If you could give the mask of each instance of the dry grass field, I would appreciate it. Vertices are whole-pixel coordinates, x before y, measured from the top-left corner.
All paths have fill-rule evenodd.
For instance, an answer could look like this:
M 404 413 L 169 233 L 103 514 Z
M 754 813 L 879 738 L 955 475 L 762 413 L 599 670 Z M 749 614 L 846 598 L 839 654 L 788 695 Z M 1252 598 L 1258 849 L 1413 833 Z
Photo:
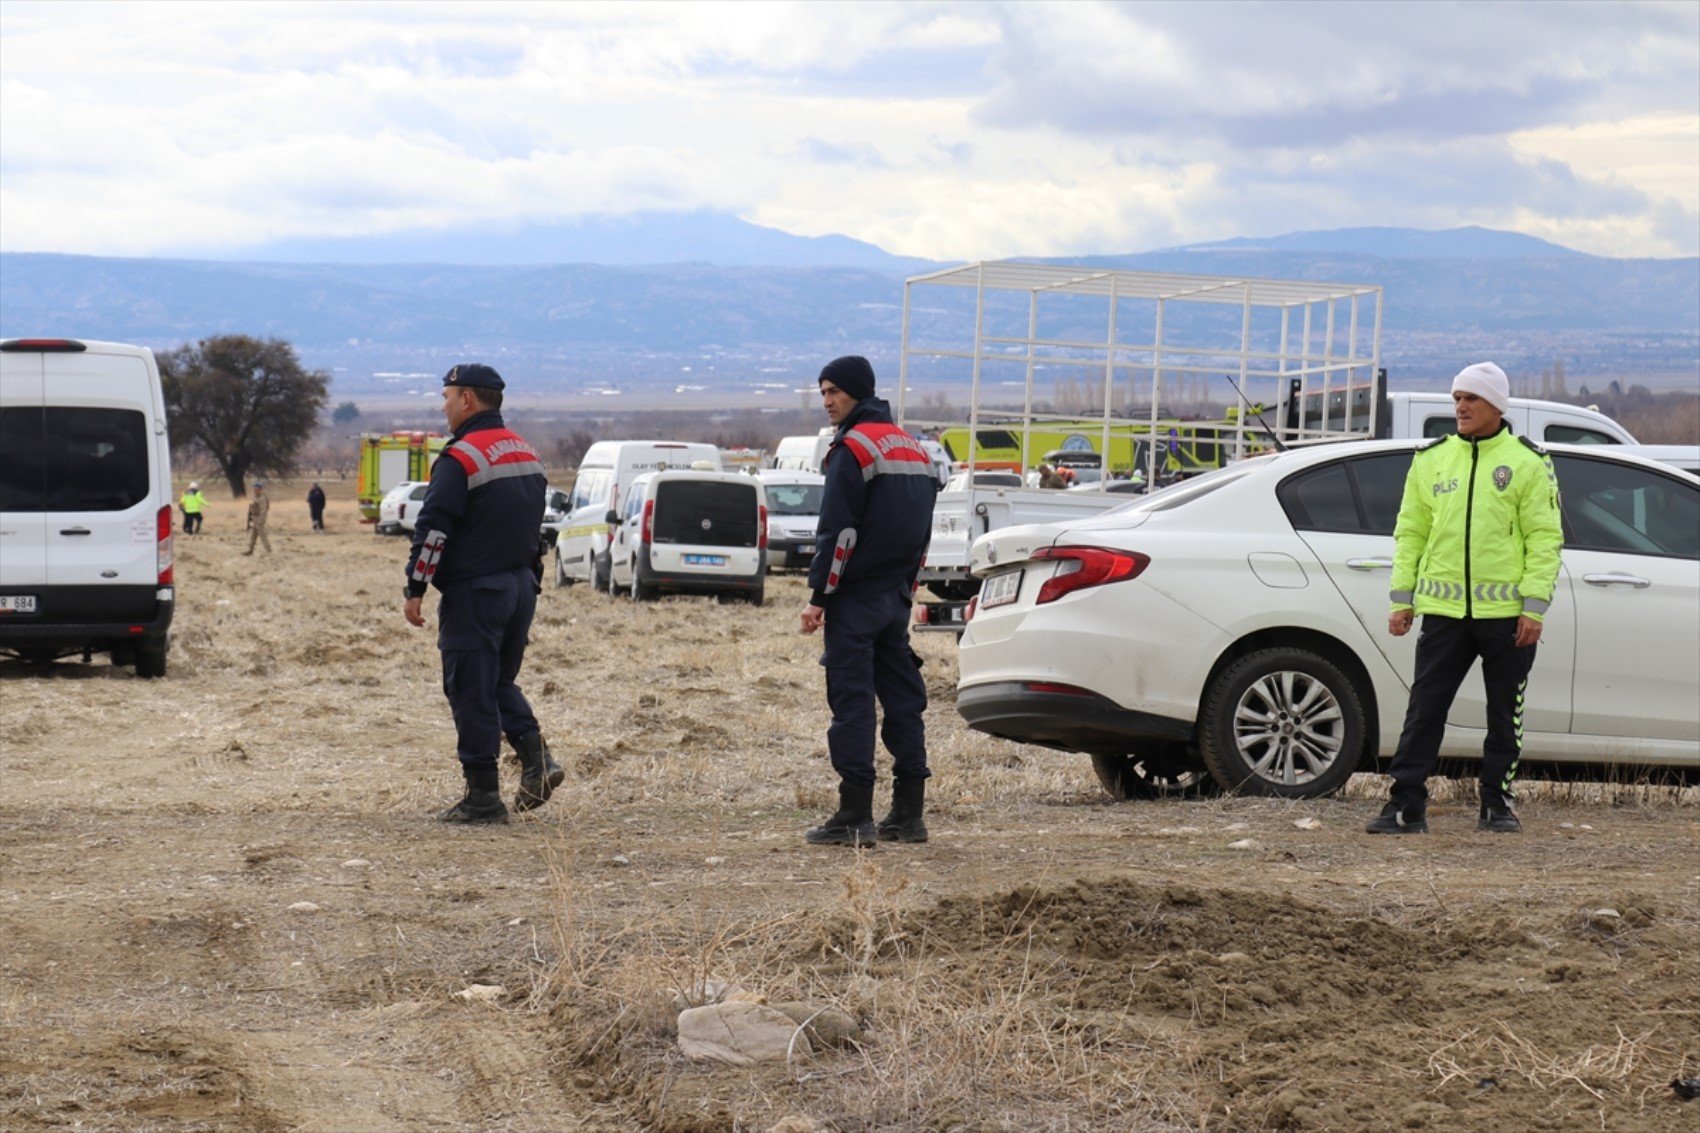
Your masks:
M 1368 840 L 1359 830 L 1378 804 L 1376 779 L 1356 779 L 1346 797 L 1300 804 L 1252 800 L 1113 804 L 1101 796 L 1086 760 L 972 735 L 951 711 L 954 641 L 924 638 L 934 779 L 931 844 L 853 853 L 799 840 L 832 802 L 818 641 L 796 633 L 801 581 L 775 578 L 762 610 L 679 597 L 641 606 L 574 588 L 544 592 L 523 682 L 570 777 L 548 806 L 505 827 L 449 830 L 429 818 L 459 791 L 432 635 L 401 620 L 402 543 L 358 526 L 349 484 L 334 484 L 329 532 L 308 532 L 303 483 L 279 483 L 273 510 L 275 555 L 242 558 L 241 503 L 213 499 L 203 536 L 177 539 L 179 610 L 169 678 L 148 683 L 104 664 L 0 665 L 0 1127 L 9 1130 L 916 1130 L 1685 1130 L 1700 1122 L 1700 1103 L 1677 1100 L 1670 1080 L 1700 1075 L 1700 809 L 1692 788 L 1527 786 L 1521 838 L 1478 836 L 1466 795 L 1441 795 L 1429 838 Z M 865 1029 L 861 1046 L 753 1069 L 687 1062 L 675 1045 L 673 992 L 709 981 L 845 1008 Z M 488 1003 L 455 997 L 473 983 L 506 989 Z

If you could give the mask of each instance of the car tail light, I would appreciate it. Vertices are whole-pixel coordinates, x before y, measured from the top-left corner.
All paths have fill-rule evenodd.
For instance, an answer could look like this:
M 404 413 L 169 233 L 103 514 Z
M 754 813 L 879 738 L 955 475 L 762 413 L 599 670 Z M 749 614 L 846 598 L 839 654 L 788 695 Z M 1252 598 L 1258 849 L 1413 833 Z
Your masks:
M 978 594 L 969 599 L 964 611 L 964 622 L 965 624 L 973 619 L 978 607 Z
M 653 541 L 652 535 L 653 525 L 654 500 L 646 500 L 643 509 L 641 535 L 642 542 L 646 545 L 652 545 Z
M 768 545 L 768 515 L 766 507 L 762 505 L 759 509 L 758 538 L 758 550 L 765 551 Z
M 1058 546 L 1038 549 L 1032 556 L 1035 560 L 1048 560 L 1057 562 L 1056 573 L 1043 584 L 1035 600 L 1036 605 L 1051 602 L 1074 591 L 1138 577 L 1151 561 L 1149 556 L 1136 552 L 1079 546 Z
M 157 585 L 164 586 L 173 584 L 174 559 L 172 534 L 173 524 L 172 505 L 166 504 L 158 510 L 156 524 Z

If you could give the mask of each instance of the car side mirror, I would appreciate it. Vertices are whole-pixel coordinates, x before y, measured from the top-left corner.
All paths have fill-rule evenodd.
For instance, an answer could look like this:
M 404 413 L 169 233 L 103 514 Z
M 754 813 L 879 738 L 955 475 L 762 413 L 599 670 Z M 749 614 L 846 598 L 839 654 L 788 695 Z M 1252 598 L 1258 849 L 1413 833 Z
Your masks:
M 609 510 L 606 514 L 605 519 L 606 524 L 617 525 L 621 523 L 621 518 L 617 512 L 613 510 Z

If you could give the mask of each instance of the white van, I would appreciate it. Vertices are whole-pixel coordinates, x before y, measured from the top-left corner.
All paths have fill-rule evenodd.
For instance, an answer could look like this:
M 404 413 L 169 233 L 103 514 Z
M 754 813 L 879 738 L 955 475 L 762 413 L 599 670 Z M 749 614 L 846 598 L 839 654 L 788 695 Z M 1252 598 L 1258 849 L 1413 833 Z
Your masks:
M 598 589 L 608 588 L 610 528 L 605 517 L 622 500 L 622 490 L 644 472 L 690 467 L 700 461 L 709 461 L 713 469 L 721 469 L 719 450 L 712 444 L 650 440 L 596 442 L 589 447 L 580 463 L 565 518 L 560 521 L 555 542 L 555 585 L 566 586 L 578 582 L 591 582 Z
M 765 489 L 767 509 L 767 563 L 770 569 L 789 568 L 808 568 L 816 551 L 816 536 L 825 481 L 823 475 L 817 472 L 769 469 L 757 474 Z
M 814 435 L 798 435 L 782 437 L 775 449 L 772 468 L 778 470 L 820 472 L 827 452 L 832 442 L 835 430 L 829 427 Z
M 0 650 L 41 664 L 72 654 L 108 653 L 116 665 L 134 665 L 138 676 L 163 677 L 166 671 L 169 627 L 174 613 L 172 484 L 165 407 L 159 373 L 151 350 L 136 346 L 57 339 L 17 339 L 0 342 Z
M 412 481 L 404 480 L 388 490 L 379 505 L 379 514 L 374 531 L 378 536 L 410 534 L 414 532 L 418 514 L 429 486 L 429 481 Z
M 627 488 L 622 508 L 604 515 L 615 533 L 610 550 L 610 591 L 629 591 L 634 600 L 647 600 L 662 592 L 716 594 L 723 602 L 741 598 L 759 607 L 764 599 L 767 513 L 764 488 L 759 478 L 733 473 L 687 470 L 642 474 Z

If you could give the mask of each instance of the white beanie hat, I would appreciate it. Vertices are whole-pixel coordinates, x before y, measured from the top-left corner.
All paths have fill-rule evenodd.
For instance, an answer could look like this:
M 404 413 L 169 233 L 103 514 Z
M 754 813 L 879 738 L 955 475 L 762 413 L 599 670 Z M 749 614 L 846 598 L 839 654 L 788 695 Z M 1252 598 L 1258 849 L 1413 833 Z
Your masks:
M 1472 393 L 1491 404 L 1502 415 L 1508 410 L 1510 397 L 1509 382 L 1503 370 L 1492 362 L 1479 362 L 1466 367 L 1453 379 L 1451 390 L 1454 394 L 1461 392 Z

